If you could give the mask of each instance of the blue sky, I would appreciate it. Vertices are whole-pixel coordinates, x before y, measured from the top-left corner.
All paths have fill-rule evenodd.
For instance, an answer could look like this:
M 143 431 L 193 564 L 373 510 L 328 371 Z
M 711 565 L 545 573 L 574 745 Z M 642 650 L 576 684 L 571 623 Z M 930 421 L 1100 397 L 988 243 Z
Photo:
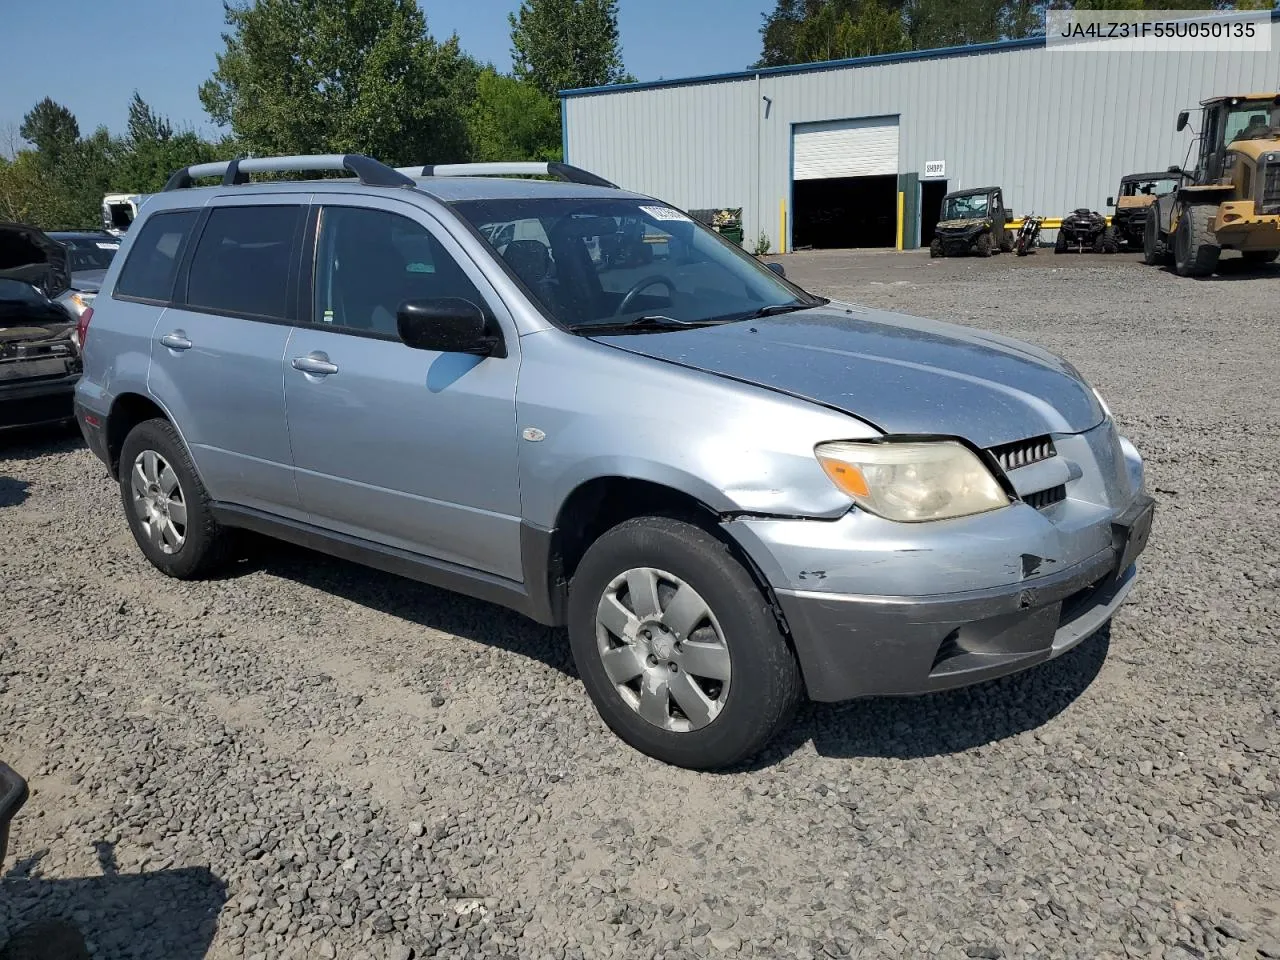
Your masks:
M 192 127 L 207 134 L 214 131 L 198 100 L 197 88 L 213 71 L 224 25 L 221 0 L 4 0 L 5 55 L 0 58 L 0 136 L 45 95 L 71 108 L 85 134 L 101 124 L 122 133 L 127 118 L 127 101 L 134 89 L 178 127 Z M 620 30 L 626 67 L 641 81 L 743 69 L 759 55 L 761 14 L 774 6 L 772 0 L 620 0 Z M 439 39 L 457 31 L 463 47 L 477 58 L 510 68 L 508 14 L 518 6 L 518 0 L 419 0 L 427 15 L 429 29 Z M 0 150 L 9 145 L 0 137 Z

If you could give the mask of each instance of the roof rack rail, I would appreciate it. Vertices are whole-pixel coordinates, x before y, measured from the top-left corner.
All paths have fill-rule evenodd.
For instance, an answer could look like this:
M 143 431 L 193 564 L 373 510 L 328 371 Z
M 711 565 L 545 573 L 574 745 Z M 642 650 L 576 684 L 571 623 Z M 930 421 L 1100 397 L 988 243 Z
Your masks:
M 187 166 L 173 173 L 164 186 L 164 192 L 193 187 L 196 178 L 222 177 L 222 185 L 237 185 L 247 183 L 249 174 L 267 172 L 344 170 L 356 176 L 362 185 L 391 187 L 414 186 L 413 181 L 404 174 L 370 157 L 358 154 L 331 154 L 252 158 L 242 158 Z
M 561 162 L 520 162 L 495 162 L 430 165 L 395 168 L 397 172 L 413 177 L 519 176 L 553 176 L 563 181 L 612 188 L 616 189 L 618 185 L 586 170 Z

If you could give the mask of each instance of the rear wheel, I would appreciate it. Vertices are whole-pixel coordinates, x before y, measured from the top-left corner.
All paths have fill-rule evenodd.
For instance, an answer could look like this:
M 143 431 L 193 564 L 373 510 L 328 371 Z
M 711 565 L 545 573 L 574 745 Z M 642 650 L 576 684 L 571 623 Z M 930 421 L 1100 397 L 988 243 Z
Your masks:
M 930 258 L 938 258 L 944 255 L 943 245 L 940 239 L 934 238 L 931 242 L 929 250 L 930 250 Z
M 1012 252 L 1014 248 L 1014 243 L 1011 233 L 1006 229 L 1001 232 L 1002 238 L 999 245 L 1000 251 L 1005 253 Z
M 213 572 L 227 559 L 229 548 L 229 534 L 214 520 L 208 495 L 175 428 L 165 419 L 152 419 L 135 426 L 125 439 L 120 456 L 120 490 L 125 513 L 136 542 L 149 561 L 166 575 L 181 579 L 195 579 Z
M 726 545 L 696 525 L 663 516 L 628 520 L 604 534 L 588 549 L 572 579 L 567 623 L 575 662 L 588 693 L 605 723 L 624 741 L 645 754 L 671 764 L 698 769 L 723 768 L 750 758 L 787 724 L 802 692 L 799 668 L 764 594 Z
M 1055 254 L 1059 254 L 1067 252 L 1068 246 L 1066 232 L 1060 229 L 1055 242 L 1054 250 Z
M 991 257 L 993 245 L 990 232 L 985 231 L 977 237 L 975 244 L 975 251 L 978 256 L 983 257 Z
M 1216 208 L 1206 204 L 1185 204 L 1182 209 L 1174 235 L 1175 269 L 1179 275 L 1187 277 L 1203 277 L 1211 275 L 1216 268 L 1221 250 L 1211 230 Z
M 1154 208 L 1147 218 L 1144 226 L 1143 245 L 1143 260 L 1147 265 L 1156 266 L 1167 264 L 1167 244 L 1161 237 Z
M 1108 228 L 1101 234 L 1096 242 L 1096 252 L 1107 254 L 1112 254 L 1118 252 L 1119 246 L 1114 232 Z
M 1242 259 L 1246 262 L 1255 265 L 1263 265 L 1275 262 L 1280 255 L 1280 251 L 1246 251 L 1242 253 Z

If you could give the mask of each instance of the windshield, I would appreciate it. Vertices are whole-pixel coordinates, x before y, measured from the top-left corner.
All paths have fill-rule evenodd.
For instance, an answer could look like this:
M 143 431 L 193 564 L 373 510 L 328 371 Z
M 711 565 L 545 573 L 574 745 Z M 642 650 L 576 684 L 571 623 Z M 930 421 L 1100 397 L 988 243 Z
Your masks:
M 106 270 L 109 266 L 120 245 L 118 241 L 106 239 L 68 238 L 61 241 L 68 249 L 68 267 L 72 273 L 85 271 Z
M 701 323 L 741 319 L 772 307 L 807 306 L 821 302 L 781 279 L 755 259 L 690 217 L 658 202 L 628 199 L 533 198 L 457 202 L 453 207 L 481 233 L 549 317 L 568 329 L 585 329 L 602 324 L 625 324 L 647 316 L 680 323 Z
M 42 304 L 48 301 L 38 290 L 28 283 L 8 278 L 0 278 L 0 302 L 14 302 L 36 304 Z
M 1123 185 L 1122 196 L 1153 195 L 1159 196 L 1173 191 L 1178 185 L 1178 178 L 1157 178 L 1133 181 L 1126 181 Z
M 989 199 L 988 194 L 972 194 L 948 198 L 944 201 L 943 220 L 954 220 L 978 218 L 983 218 L 988 215 Z
M 1225 143 L 1230 143 L 1237 140 L 1248 140 L 1274 136 L 1280 133 L 1280 107 L 1276 107 L 1271 101 L 1254 101 L 1241 102 L 1228 110 L 1225 125 Z

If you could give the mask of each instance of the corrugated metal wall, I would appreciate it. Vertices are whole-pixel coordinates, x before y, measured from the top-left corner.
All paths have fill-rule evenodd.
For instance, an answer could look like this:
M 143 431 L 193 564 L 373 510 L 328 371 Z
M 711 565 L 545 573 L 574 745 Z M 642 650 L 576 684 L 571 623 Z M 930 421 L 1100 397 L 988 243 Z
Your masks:
M 847 118 L 899 115 L 901 173 L 923 172 L 926 160 L 944 160 L 949 189 L 999 183 L 1016 215 L 1032 210 L 1055 217 L 1082 205 L 1101 210 L 1122 174 L 1183 163 L 1192 139 L 1191 131 L 1175 132 L 1175 113 L 1215 94 L 1280 90 L 1280 25 L 1273 21 L 1270 53 L 1065 53 L 1034 47 L 796 73 L 780 74 L 564 97 L 567 160 L 632 189 L 656 195 L 686 209 L 742 205 L 747 248 L 762 230 L 778 250 L 781 201 L 790 206 L 791 134 L 792 124 Z

